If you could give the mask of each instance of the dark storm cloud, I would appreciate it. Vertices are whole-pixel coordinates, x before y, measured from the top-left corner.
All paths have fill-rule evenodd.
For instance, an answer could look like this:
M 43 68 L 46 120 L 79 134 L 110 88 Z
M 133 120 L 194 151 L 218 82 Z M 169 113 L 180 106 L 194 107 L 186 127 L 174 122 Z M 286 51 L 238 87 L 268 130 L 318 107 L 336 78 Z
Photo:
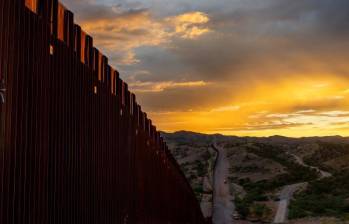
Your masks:
M 342 47 L 332 42 L 339 39 L 348 38 L 349 26 L 349 2 L 345 0 L 309 0 L 303 1 L 275 0 L 273 1 L 265 1 L 264 5 L 257 7 L 248 7 L 252 1 L 246 1 L 246 7 L 240 7 L 240 11 L 234 10 L 234 3 L 226 3 L 223 11 L 213 11 L 214 4 L 210 5 L 204 4 L 205 10 L 210 13 L 211 21 L 210 25 L 216 31 L 223 34 L 218 36 L 213 35 L 195 41 L 178 39 L 173 42 L 176 50 L 167 54 L 169 61 L 173 59 L 172 53 L 179 55 L 182 59 L 182 65 L 176 67 L 192 68 L 199 71 L 202 76 L 209 78 L 214 73 L 219 76 L 230 76 L 232 71 L 248 70 L 257 61 L 265 62 L 264 58 L 276 57 L 280 59 L 280 65 L 293 66 L 293 62 L 299 64 L 298 68 L 303 66 L 293 59 L 294 51 L 312 55 L 314 53 L 318 57 L 332 51 L 336 52 Z M 109 16 L 115 16 L 115 12 L 108 6 L 93 5 L 95 7 L 85 7 L 90 10 L 84 10 L 82 18 L 97 18 Z M 143 65 L 158 63 L 158 66 L 164 65 L 169 66 L 170 62 L 163 63 L 165 54 L 157 59 L 149 53 L 149 56 L 140 55 L 144 61 Z M 128 9 L 127 13 L 133 13 L 138 12 Z M 119 8 L 122 4 L 118 3 L 113 6 Z M 167 73 L 177 70 L 167 69 Z M 333 45 L 333 49 L 329 49 L 328 45 Z M 143 30 L 135 35 L 142 35 Z M 289 62 L 285 65 L 285 60 Z
M 182 59 L 181 62 L 194 70 L 198 71 L 197 75 L 205 79 L 234 79 L 249 78 L 258 80 L 266 76 L 277 76 L 281 73 L 292 74 L 302 73 L 325 69 L 329 72 L 340 69 L 348 57 L 348 43 L 349 19 L 349 2 L 343 0 L 325 1 L 327 0 L 289 1 L 284 0 L 280 1 L 269 1 L 266 7 L 262 7 L 250 10 L 247 8 L 231 13 L 212 12 L 210 25 L 217 32 L 194 41 L 178 40 L 172 44 L 176 46 L 172 52 Z M 347 73 L 347 69 L 343 69 L 342 73 Z M 312 62 L 316 63 L 317 69 Z
M 139 102 L 142 102 L 146 110 L 155 112 L 158 111 L 188 111 L 193 110 L 198 111 L 207 109 L 209 107 L 213 107 L 218 106 L 222 103 L 229 103 L 229 99 L 225 96 L 231 95 L 229 89 L 222 89 L 221 86 L 209 85 L 205 87 L 200 87 L 184 88 L 184 87 L 173 89 L 167 89 L 163 91 L 159 92 L 146 92 L 141 94 L 137 93 L 138 98 Z
M 106 2 L 101 1 L 85 0 L 62 0 L 62 3 L 75 13 L 75 17 L 78 22 L 83 22 L 97 20 L 102 19 L 115 18 L 130 15 L 137 14 L 140 12 L 147 10 L 139 4 L 127 4 L 122 1 L 113 1 L 108 4 L 102 4 Z
M 65 3 L 75 11 L 79 21 L 91 21 L 103 18 L 114 19 L 147 13 L 154 15 L 155 22 L 161 22 L 168 17 L 191 11 L 200 11 L 206 13 L 210 19 L 206 26 L 212 31 L 195 39 L 187 39 L 171 36 L 169 40 L 156 45 L 134 45 L 133 53 L 137 63 L 126 65 L 120 63 L 128 52 L 124 51 L 108 51 L 113 61 L 122 72 L 122 76 L 128 81 L 152 82 L 171 81 L 200 81 L 220 83 L 225 83 L 224 87 L 213 91 L 211 86 L 202 87 L 192 90 L 166 90 L 154 93 L 141 93 L 140 97 L 143 103 L 154 109 L 165 105 L 169 108 L 194 107 L 216 101 L 210 94 L 216 94 L 221 96 L 230 91 L 241 92 L 254 83 L 265 82 L 276 82 L 281 79 L 303 76 L 310 77 L 327 73 L 335 76 L 344 77 L 349 76 L 347 63 L 349 56 L 349 0 L 226 0 L 216 1 L 209 0 L 195 1 L 176 0 L 102 1 L 70 1 Z M 104 33 L 94 35 L 96 39 L 112 39 L 116 42 L 122 42 L 131 39 L 147 36 L 150 29 L 145 26 L 138 29 L 122 30 L 123 35 L 111 35 Z M 307 105 L 296 105 L 300 108 L 307 108 Z M 112 26 L 103 28 L 112 30 Z
M 334 73 L 340 76 L 348 75 L 347 59 L 349 55 L 349 26 L 349 2 L 345 0 L 308 0 L 302 1 L 280 0 L 270 0 L 257 4 L 253 1 L 224 2 L 224 7 L 219 10 L 220 3 L 204 4 L 199 7 L 202 11 L 207 12 L 210 18 L 209 27 L 214 31 L 195 40 L 173 38 L 171 44 L 163 46 L 139 49 L 135 52 L 140 63 L 124 69 L 133 72 L 139 68 L 149 71 L 149 76 L 135 76 L 141 81 L 191 80 L 220 81 L 230 80 L 239 83 L 250 83 L 262 81 L 271 78 L 275 79 L 301 74 Z

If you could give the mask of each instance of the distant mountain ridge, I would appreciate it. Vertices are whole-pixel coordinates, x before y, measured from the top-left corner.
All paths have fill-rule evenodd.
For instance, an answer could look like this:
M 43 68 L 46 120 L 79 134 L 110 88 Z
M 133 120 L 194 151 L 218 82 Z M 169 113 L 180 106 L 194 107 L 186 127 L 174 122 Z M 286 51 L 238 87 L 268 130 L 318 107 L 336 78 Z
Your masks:
M 301 137 L 289 137 L 278 135 L 271 136 L 267 137 L 255 137 L 243 136 L 225 135 L 217 133 L 215 134 L 207 134 L 195 132 L 181 130 L 176 132 L 171 133 L 165 132 L 161 132 L 162 135 L 166 137 L 187 139 L 187 140 L 191 139 L 196 139 L 198 138 L 204 140 L 210 140 L 214 137 L 221 139 L 238 140 L 244 140 L 250 142 L 269 142 L 281 144 L 284 143 L 307 143 L 319 141 L 334 143 L 333 142 L 341 143 L 345 143 L 349 144 L 349 137 L 344 137 L 339 135 L 329 136 L 323 136 Z

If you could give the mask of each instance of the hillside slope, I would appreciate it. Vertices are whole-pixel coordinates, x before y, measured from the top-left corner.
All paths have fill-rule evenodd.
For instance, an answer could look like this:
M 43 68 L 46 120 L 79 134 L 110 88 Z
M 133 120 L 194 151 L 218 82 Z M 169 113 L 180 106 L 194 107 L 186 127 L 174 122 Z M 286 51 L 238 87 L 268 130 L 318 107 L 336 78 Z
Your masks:
M 328 137 L 294 138 L 289 138 L 281 136 L 274 136 L 265 138 L 243 137 L 201 134 L 182 131 L 171 134 L 162 133 L 172 152 L 186 175 L 198 198 L 202 203 L 206 216 L 210 216 L 210 209 L 206 207 L 212 200 L 212 171 L 216 156 L 214 150 L 210 147 L 214 138 L 225 146 L 229 163 L 229 171 L 228 178 L 230 189 L 234 196 L 236 207 L 234 218 L 244 220 L 255 221 L 272 222 L 276 214 L 279 204 L 279 199 L 284 191 L 291 186 L 298 186 L 290 196 L 288 219 L 296 219 L 313 217 L 328 216 L 338 219 L 346 219 L 349 214 L 349 186 L 346 190 L 349 179 L 347 175 L 349 171 L 349 139 L 338 136 Z M 328 190 L 332 183 L 342 183 L 338 191 Z M 318 201 L 322 203 L 318 206 L 311 206 Z M 323 178 L 322 173 L 332 174 Z M 331 209 L 335 202 L 335 209 Z

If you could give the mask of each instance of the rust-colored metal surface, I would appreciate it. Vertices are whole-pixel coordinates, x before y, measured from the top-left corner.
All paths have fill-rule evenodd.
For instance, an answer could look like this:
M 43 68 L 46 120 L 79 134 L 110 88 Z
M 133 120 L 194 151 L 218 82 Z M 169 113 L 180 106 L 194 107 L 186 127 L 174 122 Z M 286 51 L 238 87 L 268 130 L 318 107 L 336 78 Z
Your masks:
M 38 0 L 25 0 L 25 6 L 32 11 L 36 13 L 37 13 L 38 5 Z
M 93 46 L 93 39 L 73 23 L 73 14 L 62 6 L 55 0 L 0 0 L 0 7 L 0 183 L 0 224 L 60 224 L 149 223 L 153 224 L 176 223 L 205 223 L 193 192 L 156 128 L 137 104 L 135 95 L 129 92 L 127 84 L 121 80 L 117 71 L 108 65 L 108 59 Z

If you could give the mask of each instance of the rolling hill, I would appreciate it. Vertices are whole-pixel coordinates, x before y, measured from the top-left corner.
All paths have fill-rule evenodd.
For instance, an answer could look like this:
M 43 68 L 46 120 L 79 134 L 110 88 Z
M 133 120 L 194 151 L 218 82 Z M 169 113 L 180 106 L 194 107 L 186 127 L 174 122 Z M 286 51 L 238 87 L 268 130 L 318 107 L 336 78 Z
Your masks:
M 278 201 L 283 188 L 304 182 L 295 192 L 290 203 L 288 217 L 294 223 L 307 223 L 303 220 L 338 220 L 346 220 L 349 216 L 349 138 L 337 136 L 298 138 L 291 138 L 280 136 L 275 136 L 259 138 L 255 137 L 244 137 L 216 135 L 209 135 L 182 131 L 174 133 L 162 133 L 172 153 L 177 160 L 202 204 L 203 210 L 206 216 L 210 216 L 210 208 L 208 204 L 212 202 L 212 176 L 216 155 L 214 150 L 210 147 L 214 139 L 226 148 L 230 165 L 229 172 L 229 178 L 230 190 L 234 196 L 236 205 L 236 220 L 272 222 L 278 208 Z M 335 190 L 332 186 L 336 186 Z

